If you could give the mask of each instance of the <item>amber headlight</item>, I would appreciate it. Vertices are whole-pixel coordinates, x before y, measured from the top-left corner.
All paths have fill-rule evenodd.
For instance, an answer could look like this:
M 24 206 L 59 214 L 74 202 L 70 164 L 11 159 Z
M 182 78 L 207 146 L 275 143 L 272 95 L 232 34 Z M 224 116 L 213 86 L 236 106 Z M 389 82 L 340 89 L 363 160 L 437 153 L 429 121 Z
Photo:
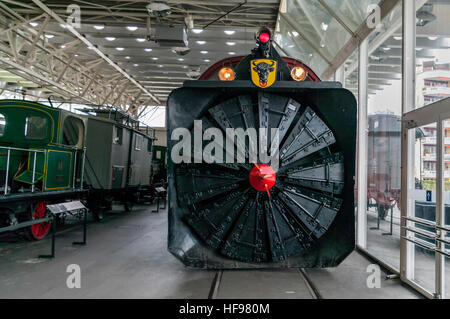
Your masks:
M 233 69 L 228 67 L 223 67 L 219 72 L 219 79 L 222 81 L 233 81 L 235 78 L 235 73 Z
M 303 81 L 306 79 L 307 75 L 307 73 L 305 69 L 299 66 L 292 68 L 291 75 L 292 79 L 296 81 Z

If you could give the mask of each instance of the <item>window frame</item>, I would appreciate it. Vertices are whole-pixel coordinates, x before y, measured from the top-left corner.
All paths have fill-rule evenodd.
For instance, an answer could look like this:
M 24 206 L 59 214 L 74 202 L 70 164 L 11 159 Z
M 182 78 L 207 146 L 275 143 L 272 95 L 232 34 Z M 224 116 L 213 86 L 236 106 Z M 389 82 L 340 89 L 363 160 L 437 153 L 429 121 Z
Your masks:
M 23 135 L 26 141 L 27 140 L 34 141 L 38 141 L 46 139 L 48 136 L 48 125 L 49 123 L 48 118 L 42 115 L 35 114 L 32 114 L 25 116 L 24 120 L 23 129 Z M 28 122 L 30 118 L 38 118 L 42 119 L 46 122 L 45 123 L 43 127 L 43 135 L 38 137 L 31 137 L 27 136 L 28 130 Z
M 7 118 L 8 118 L 6 114 L 2 112 L 0 112 L 0 123 L 1 121 L 1 117 L 3 117 L 5 123 L 4 124 L 3 132 L 0 133 L 0 138 L 4 137 L 6 132 L 8 120 Z

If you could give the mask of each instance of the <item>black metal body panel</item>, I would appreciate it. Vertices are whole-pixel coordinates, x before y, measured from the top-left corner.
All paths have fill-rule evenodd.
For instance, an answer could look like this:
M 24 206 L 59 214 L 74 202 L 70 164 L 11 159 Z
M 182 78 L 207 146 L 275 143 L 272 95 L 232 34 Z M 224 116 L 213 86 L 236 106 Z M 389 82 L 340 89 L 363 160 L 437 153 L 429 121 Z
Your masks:
M 272 87 L 262 90 L 257 88 L 249 81 L 218 82 L 214 81 L 186 81 L 184 87 L 173 91 L 169 97 L 167 112 L 168 142 L 169 223 L 168 246 L 169 251 L 186 265 L 193 267 L 220 269 L 245 268 L 329 267 L 334 267 L 344 260 L 355 248 L 354 191 L 356 133 L 356 103 L 353 93 L 341 88 L 340 82 L 307 82 L 277 81 Z M 342 154 L 342 165 L 339 156 L 330 157 L 329 162 L 336 166 L 343 165 L 345 171 L 344 182 L 333 185 L 318 185 L 325 191 L 341 193 L 339 204 L 330 204 L 339 210 L 327 230 L 316 234 L 319 239 L 297 250 L 297 255 L 284 259 L 272 248 L 272 256 L 261 255 L 261 260 L 271 259 L 273 262 L 245 262 L 243 257 L 238 259 L 227 257 L 226 247 L 222 252 L 214 249 L 214 243 L 206 244 L 199 233 L 192 230 L 185 217 L 190 214 L 184 203 L 178 202 L 183 194 L 178 194 L 176 177 L 178 166 L 171 161 L 171 151 L 176 142 L 171 140 L 171 132 L 176 128 L 184 127 L 191 131 L 194 120 L 201 118 L 211 108 L 233 98 L 247 94 L 254 95 L 262 91 L 291 99 L 314 111 L 334 135 L 335 141 L 333 145 L 329 146 L 330 152 Z M 324 161 L 319 161 L 307 169 L 319 170 Z M 297 173 L 294 172 L 292 184 L 296 184 Z M 287 167 L 280 170 L 280 174 L 288 169 Z M 297 196 L 294 189 L 292 196 Z M 246 208 L 240 207 L 243 213 Z M 283 184 L 277 187 L 283 189 Z M 280 204 L 274 201 L 275 206 Z M 282 206 L 276 208 L 282 210 Z M 295 252 L 295 247 L 291 250 Z

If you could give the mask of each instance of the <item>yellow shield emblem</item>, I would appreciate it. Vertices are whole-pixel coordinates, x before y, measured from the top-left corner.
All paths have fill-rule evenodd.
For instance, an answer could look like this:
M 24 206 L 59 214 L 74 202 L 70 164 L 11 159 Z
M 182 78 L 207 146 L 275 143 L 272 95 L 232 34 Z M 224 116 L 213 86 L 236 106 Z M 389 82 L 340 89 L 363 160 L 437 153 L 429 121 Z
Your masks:
M 252 82 L 257 86 L 261 88 L 266 88 L 272 86 L 276 80 L 277 61 L 268 59 L 257 59 L 251 61 L 251 74 Z

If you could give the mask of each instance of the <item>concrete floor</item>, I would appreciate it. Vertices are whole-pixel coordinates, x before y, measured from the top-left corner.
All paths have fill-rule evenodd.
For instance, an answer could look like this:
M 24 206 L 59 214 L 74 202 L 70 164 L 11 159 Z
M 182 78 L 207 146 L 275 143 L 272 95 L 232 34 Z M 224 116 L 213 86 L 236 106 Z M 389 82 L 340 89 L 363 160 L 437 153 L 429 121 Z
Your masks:
M 209 271 L 188 269 L 166 251 L 167 225 L 167 212 L 163 211 L 158 214 L 150 213 L 152 207 L 138 207 L 131 213 L 109 215 L 100 223 L 90 223 L 88 227 L 88 245 L 84 247 L 72 246 L 72 241 L 81 238 L 81 227 L 76 226 L 57 233 L 56 258 L 52 260 L 38 259 L 36 255 L 48 253 L 50 241 L 46 240 L 39 242 L 0 242 L 0 298 L 208 298 L 217 271 Z M 370 262 L 355 251 L 336 269 L 312 269 L 306 270 L 313 283 L 324 298 L 420 298 L 417 294 L 400 284 L 398 280 L 381 280 L 381 288 L 369 289 L 366 284 L 368 274 L 366 270 Z M 312 295 L 299 271 L 295 269 L 289 270 L 247 270 L 223 271 L 216 298 L 312 298 Z M 65 283 L 69 274 L 65 271 L 70 264 L 78 264 L 81 268 L 81 289 L 69 289 Z

